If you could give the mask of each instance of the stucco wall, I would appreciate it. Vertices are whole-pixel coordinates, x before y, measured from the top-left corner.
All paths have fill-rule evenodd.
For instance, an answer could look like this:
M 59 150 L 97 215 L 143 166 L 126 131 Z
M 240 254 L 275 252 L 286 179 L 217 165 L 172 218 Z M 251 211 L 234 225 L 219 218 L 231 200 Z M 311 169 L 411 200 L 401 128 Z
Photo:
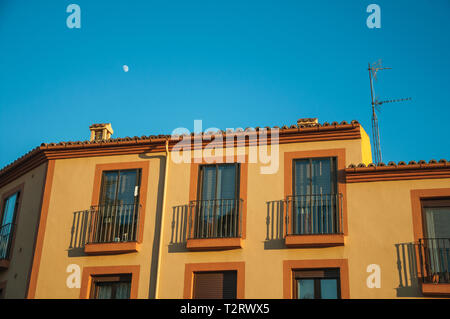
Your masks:
M 156 256 L 158 246 L 154 245 L 155 227 L 155 220 L 160 217 L 162 198 L 162 186 L 165 161 L 164 154 L 153 154 L 149 155 L 133 155 L 87 158 L 56 160 L 55 167 L 43 247 L 38 272 L 35 298 L 79 298 L 80 288 L 69 288 L 66 283 L 67 277 L 71 274 L 66 272 L 67 267 L 72 264 L 78 265 L 82 272 L 84 267 L 93 266 L 110 266 L 141 265 L 138 295 L 139 298 L 147 298 L 154 288 L 154 278 L 150 281 L 150 271 L 154 269 L 157 260 L 151 256 Z M 148 161 L 149 165 L 148 188 L 146 201 L 144 233 L 143 241 L 139 252 L 115 255 L 97 256 L 88 256 L 84 254 L 84 247 L 71 247 L 72 235 L 72 228 L 74 224 L 74 213 L 89 209 L 92 198 L 95 168 L 97 164 L 133 162 L 136 161 Z
M 42 164 L 10 183 L 0 188 L 0 198 L 11 190 L 23 184 L 23 193 L 21 194 L 20 207 L 17 216 L 14 243 L 9 268 L 6 270 L 0 270 L 0 282 L 7 281 L 5 292 L 5 298 L 25 298 L 30 269 L 31 267 L 33 252 L 38 220 L 40 211 L 43 188 L 46 171 L 46 164 Z

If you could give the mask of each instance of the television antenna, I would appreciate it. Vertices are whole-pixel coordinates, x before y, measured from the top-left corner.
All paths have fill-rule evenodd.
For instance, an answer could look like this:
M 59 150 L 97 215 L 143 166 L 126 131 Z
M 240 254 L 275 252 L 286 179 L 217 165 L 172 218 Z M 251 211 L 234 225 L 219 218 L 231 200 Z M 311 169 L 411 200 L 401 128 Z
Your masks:
M 378 61 L 372 64 L 369 63 L 368 67 L 370 83 L 371 94 L 372 114 L 372 125 L 373 147 L 374 163 L 378 165 L 378 164 L 382 162 L 381 146 L 380 139 L 378 120 L 376 112 L 380 112 L 382 103 L 383 104 L 411 100 L 411 98 L 405 98 L 389 100 L 379 101 L 377 96 L 375 98 L 375 93 L 373 79 L 377 80 L 377 72 L 381 70 L 393 69 L 388 67 L 383 67 L 380 59 Z

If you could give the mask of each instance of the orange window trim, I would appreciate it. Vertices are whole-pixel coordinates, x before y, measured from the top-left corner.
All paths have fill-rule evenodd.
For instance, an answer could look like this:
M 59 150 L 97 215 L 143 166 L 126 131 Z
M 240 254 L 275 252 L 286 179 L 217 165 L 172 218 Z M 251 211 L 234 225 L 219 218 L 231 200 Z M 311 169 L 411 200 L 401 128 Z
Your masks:
M 108 243 L 90 244 L 86 244 L 84 251 L 87 254 L 98 255 L 119 254 L 133 252 L 138 252 L 140 249 L 140 244 L 136 242 L 124 242 L 122 243 Z
M 322 150 L 299 151 L 291 152 L 284 152 L 284 198 L 293 195 L 293 161 L 296 159 L 307 159 L 312 158 L 333 157 L 337 157 L 337 182 L 338 192 L 343 195 L 343 201 L 342 205 L 343 209 L 343 225 L 344 235 L 348 235 L 347 214 L 347 206 L 346 185 L 345 176 L 346 154 L 345 149 L 326 149 Z
M 90 294 L 92 282 L 92 277 L 100 275 L 108 275 L 131 274 L 132 278 L 131 282 L 131 286 L 130 299 L 138 299 L 138 292 L 140 269 L 140 265 L 129 265 L 127 266 L 114 266 L 84 267 L 83 270 L 81 285 L 79 299 L 86 299 L 90 298 Z
M 326 235 L 318 234 L 312 235 L 287 235 L 285 239 L 285 246 L 294 248 L 309 247 L 327 247 L 342 246 L 345 244 L 345 240 L 344 235 L 338 234 L 324 234 Z
M 287 260 L 283 261 L 283 299 L 293 299 L 294 295 L 293 275 L 293 271 L 297 270 L 306 269 L 316 269 L 335 268 L 339 268 L 340 278 L 340 293 L 341 299 L 350 299 L 349 288 L 349 284 L 348 259 L 324 259 L 322 260 Z
M 242 248 L 243 246 L 243 242 L 242 238 L 213 238 L 209 239 L 189 239 L 187 242 L 187 248 L 190 250 L 222 250 Z
M 413 229 L 414 239 L 415 243 L 418 243 L 420 239 L 425 237 L 425 233 L 423 221 L 422 200 L 431 199 L 437 199 L 445 197 L 450 197 L 450 188 L 439 188 L 437 189 L 417 189 L 411 190 L 411 203 L 412 211 Z M 446 295 L 450 294 L 450 285 L 440 284 L 425 284 L 421 283 L 422 289 L 422 293 L 426 295 L 435 295 L 442 294 Z M 417 258 L 417 266 L 419 281 L 423 274 L 421 272 L 420 258 Z
M 139 197 L 140 210 L 139 213 L 139 226 L 138 243 L 141 243 L 143 239 L 143 234 L 145 222 L 145 214 L 147 194 L 148 187 L 149 165 L 149 161 L 138 161 L 134 162 L 115 163 L 101 164 L 97 164 L 95 168 L 94 183 L 92 195 L 91 206 L 98 206 L 101 189 L 102 176 L 104 171 L 116 170 L 137 169 L 142 169 L 141 177 L 141 181 Z
M 236 163 L 240 163 L 240 183 L 239 187 L 240 193 L 240 198 L 243 199 L 242 208 L 242 238 L 245 239 L 246 237 L 246 226 L 247 204 L 247 190 L 248 168 L 248 155 L 235 155 L 232 157 L 228 157 L 225 155 L 220 157 L 213 157 L 205 158 L 203 157 L 201 162 L 197 163 L 196 164 L 195 160 L 191 163 L 190 176 L 189 201 L 194 201 L 198 199 L 197 197 L 199 170 L 200 165 L 214 164 L 229 163 L 229 164 Z M 209 239 L 203 239 L 206 243 Z
M 219 262 L 217 263 L 189 263 L 185 265 L 184 291 L 183 298 L 186 299 L 193 299 L 193 280 L 195 272 L 222 271 L 237 271 L 237 299 L 245 299 L 245 262 Z

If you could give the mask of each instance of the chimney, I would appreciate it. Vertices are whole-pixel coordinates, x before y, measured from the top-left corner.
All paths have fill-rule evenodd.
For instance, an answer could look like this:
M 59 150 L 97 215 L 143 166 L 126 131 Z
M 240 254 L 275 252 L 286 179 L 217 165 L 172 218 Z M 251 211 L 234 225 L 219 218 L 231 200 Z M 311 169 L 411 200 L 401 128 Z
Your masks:
M 110 138 L 113 133 L 113 131 L 110 123 L 105 123 L 103 124 L 94 124 L 89 127 L 91 132 L 90 141 L 102 141 L 110 139 Z
M 297 120 L 297 124 L 298 126 L 311 127 L 318 126 L 318 118 L 302 118 Z

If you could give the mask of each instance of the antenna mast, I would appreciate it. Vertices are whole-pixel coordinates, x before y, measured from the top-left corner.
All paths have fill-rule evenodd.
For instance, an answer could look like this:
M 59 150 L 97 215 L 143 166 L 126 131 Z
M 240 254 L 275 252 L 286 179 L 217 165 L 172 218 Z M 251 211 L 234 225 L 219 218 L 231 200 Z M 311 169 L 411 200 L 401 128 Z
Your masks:
M 374 163 L 378 165 L 378 164 L 382 162 L 381 145 L 380 140 L 378 120 L 377 116 L 376 111 L 380 111 L 380 105 L 386 103 L 398 102 L 402 101 L 411 100 L 411 98 L 398 99 L 394 100 L 379 101 L 375 96 L 375 92 L 374 88 L 373 79 L 377 80 L 377 72 L 380 70 L 390 69 L 392 68 L 382 67 L 381 60 L 379 60 L 371 65 L 369 62 L 368 67 L 370 84 L 371 94 L 372 116 L 372 127 L 373 145 L 373 149 Z

